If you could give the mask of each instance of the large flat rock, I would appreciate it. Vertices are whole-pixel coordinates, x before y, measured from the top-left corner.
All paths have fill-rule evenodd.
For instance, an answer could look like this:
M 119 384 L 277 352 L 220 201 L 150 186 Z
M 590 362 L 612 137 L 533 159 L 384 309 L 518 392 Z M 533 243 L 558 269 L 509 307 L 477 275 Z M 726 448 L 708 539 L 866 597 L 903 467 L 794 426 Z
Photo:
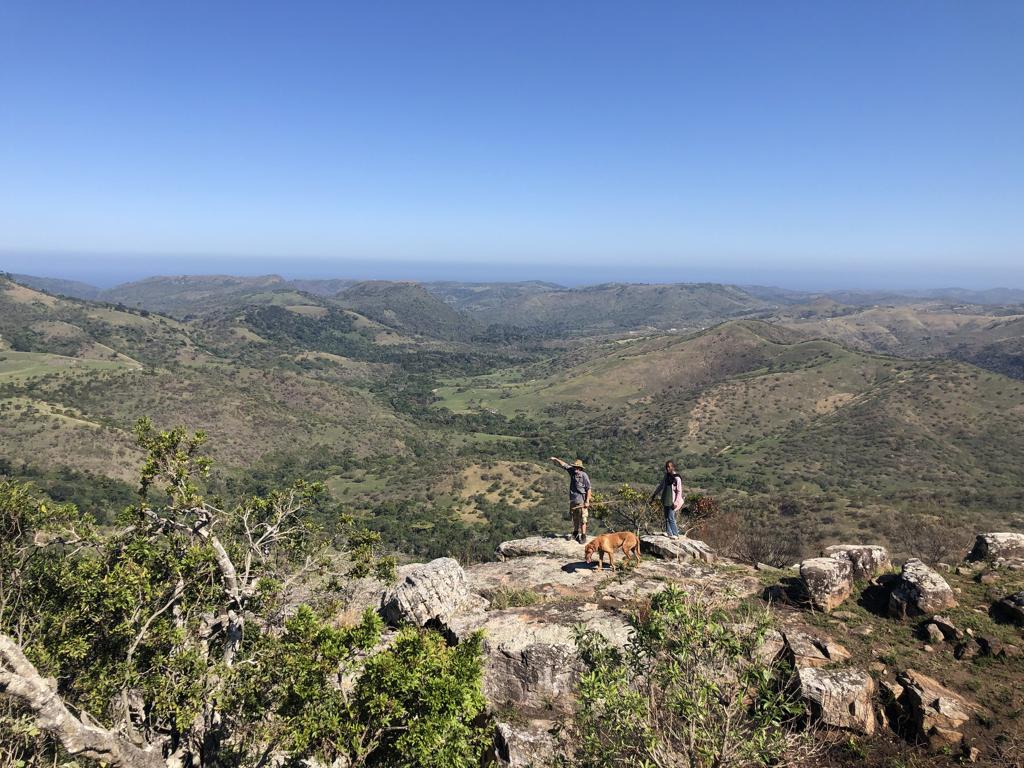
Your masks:
M 862 671 L 853 669 L 842 669 L 828 670 L 804 666 L 798 673 L 802 696 L 817 719 L 829 726 L 851 730 L 869 735 L 874 733 L 876 725 L 873 702 L 875 683 L 871 676 Z
M 500 561 L 521 557 L 546 556 L 563 559 L 567 561 L 582 561 L 584 557 L 584 545 L 578 543 L 567 536 L 535 536 L 521 539 L 505 541 L 498 545 L 495 552 L 496 559 Z
M 529 589 L 547 598 L 558 597 L 570 597 L 586 600 L 594 595 L 599 585 L 611 579 L 609 571 L 602 574 L 596 572 L 593 565 L 587 564 L 580 558 L 569 561 L 548 556 L 522 556 L 496 562 L 482 563 L 468 566 L 465 570 L 470 589 L 489 599 L 500 591 Z
M 673 539 L 663 534 L 641 536 L 641 552 L 658 558 L 685 562 L 696 561 L 710 563 L 714 561 L 715 557 L 710 547 L 702 541 L 685 537 L 680 537 Z

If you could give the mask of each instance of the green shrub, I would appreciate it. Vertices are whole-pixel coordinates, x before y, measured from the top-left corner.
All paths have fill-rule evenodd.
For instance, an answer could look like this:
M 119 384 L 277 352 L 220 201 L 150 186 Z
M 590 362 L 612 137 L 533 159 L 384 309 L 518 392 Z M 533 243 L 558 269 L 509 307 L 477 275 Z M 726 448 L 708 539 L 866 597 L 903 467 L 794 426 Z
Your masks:
M 579 711 L 567 735 L 572 765 L 589 768 L 666 768 L 679 765 L 694 768 L 742 768 L 775 764 L 807 746 L 798 728 L 804 711 L 787 686 L 788 677 L 775 667 L 759 662 L 753 653 L 768 626 L 764 619 L 741 628 L 709 600 L 690 596 L 672 586 L 652 597 L 649 608 L 637 612 L 631 619 L 634 632 L 623 652 L 613 648 L 596 633 L 580 630 L 576 642 L 588 669 L 579 682 Z

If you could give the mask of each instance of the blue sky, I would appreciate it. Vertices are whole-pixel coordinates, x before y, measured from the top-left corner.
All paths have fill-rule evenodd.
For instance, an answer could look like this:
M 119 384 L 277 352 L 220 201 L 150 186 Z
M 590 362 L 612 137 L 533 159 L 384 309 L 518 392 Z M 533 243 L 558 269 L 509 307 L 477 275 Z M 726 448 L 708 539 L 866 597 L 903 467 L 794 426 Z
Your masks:
M 343 274 L 360 270 L 418 277 L 463 266 L 475 276 L 666 280 L 715 279 L 812 287 L 894 285 L 1024 285 L 1024 2 L 922 0 L 837 2 L 405 2 L 62 2 L 7 0 L 0 4 L 0 268 L 79 276 L 218 271 Z

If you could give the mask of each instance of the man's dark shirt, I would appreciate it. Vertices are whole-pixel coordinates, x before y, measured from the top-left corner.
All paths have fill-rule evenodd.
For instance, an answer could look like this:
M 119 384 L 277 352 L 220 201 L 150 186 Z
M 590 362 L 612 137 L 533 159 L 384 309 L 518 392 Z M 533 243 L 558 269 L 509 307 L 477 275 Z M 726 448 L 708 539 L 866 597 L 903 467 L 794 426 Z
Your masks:
M 569 493 L 570 501 L 573 505 L 577 505 L 581 504 L 585 501 L 587 492 L 591 489 L 590 479 L 586 472 L 577 467 L 571 466 L 567 468 L 570 478 Z

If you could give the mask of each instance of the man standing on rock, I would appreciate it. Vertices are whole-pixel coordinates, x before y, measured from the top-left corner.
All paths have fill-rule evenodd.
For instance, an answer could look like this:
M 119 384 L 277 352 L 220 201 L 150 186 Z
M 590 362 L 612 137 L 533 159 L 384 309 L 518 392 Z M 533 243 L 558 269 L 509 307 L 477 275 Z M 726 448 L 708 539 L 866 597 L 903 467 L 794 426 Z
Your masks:
M 570 474 L 569 491 L 570 511 L 573 522 L 573 539 L 582 544 L 586 537 L 586 531 L 592 494 L 590 478 L 584 470 L 582 460 L 576 459 L 572 465 L 556 457 L 551 457 L 551 461 L 562 467 Z

